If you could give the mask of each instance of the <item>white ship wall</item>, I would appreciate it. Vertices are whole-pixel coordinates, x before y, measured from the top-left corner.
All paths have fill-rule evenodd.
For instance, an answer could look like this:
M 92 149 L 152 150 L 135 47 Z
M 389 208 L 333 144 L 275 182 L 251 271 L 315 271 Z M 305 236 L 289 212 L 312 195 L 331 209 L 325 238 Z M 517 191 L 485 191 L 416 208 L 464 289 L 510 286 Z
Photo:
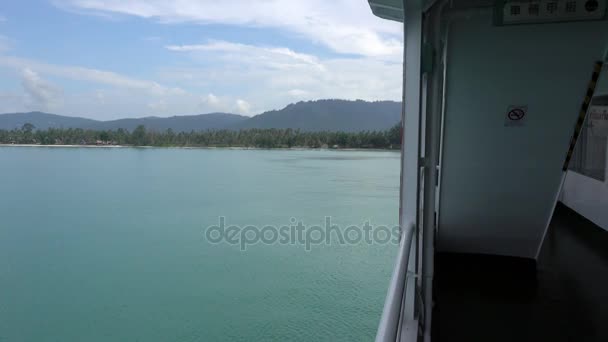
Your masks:
M 488 13 L 454 18 L 449 29 L 447 58 L 446 103 L 438 221 L 437 250 L 442 252 L 475 253 L 535 258 L 542 242 L 563 177 L 562 168 L 570 140 L 593 69 L 594 62 L 603 58 L 608 35 L 607 22 L 586 22 L 543 25 L 520 25 L 501 27 L 493 25 L 492 15 Z M 516 126 L 507 123 L 507 115 L 513 106 L 525 106 L 529 111 L 524 122 Z

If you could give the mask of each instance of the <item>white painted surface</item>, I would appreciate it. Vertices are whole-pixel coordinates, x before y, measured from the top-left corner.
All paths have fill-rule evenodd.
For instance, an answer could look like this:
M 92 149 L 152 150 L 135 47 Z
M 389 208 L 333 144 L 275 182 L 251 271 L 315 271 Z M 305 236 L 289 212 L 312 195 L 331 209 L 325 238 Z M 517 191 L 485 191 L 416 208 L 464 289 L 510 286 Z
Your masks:
M 450 26 L 444 146 L 443 150 L 439 225 L 437 246 L 440 251 L 504 255 L 534 258 L 554 206 L 562 176 L 562 169 L 569 143 L 593 69 L 594 62 L 602 59 L 608 39 L 608 22 L 588 22 L 497 27 L 492 25 L 492 16 L 488 14 L 460 18 Z M 518 127 L 505 126 L 505 111 L 513 105 L 528 105 L 528 111 L 525 125 Z
M 404 109 L 402 116 L 404 127 L 402 150 L 401 183 L 401 211 L 400 224 L 407 222 L 418 222 L 419 167 L 420 169 L 419 156 L 420 132 L 419 132 L 421 108 L 420 96 L 421 92 L 422 17 L 422 15 L 414 5 L 416 1 L 411 1 L 413 8 L 408 15 L 404 28 L 405 41 L 404 56 L 404 84 L 403 97 Z
M 561 201 L 566 205 L 594 223 L 608 231 L 608 182 L 601 182 L 592 178 L 579 174 L 575 172 L 569 171 L 566 176 L 566 180 L 564 186 L 561 196 Z

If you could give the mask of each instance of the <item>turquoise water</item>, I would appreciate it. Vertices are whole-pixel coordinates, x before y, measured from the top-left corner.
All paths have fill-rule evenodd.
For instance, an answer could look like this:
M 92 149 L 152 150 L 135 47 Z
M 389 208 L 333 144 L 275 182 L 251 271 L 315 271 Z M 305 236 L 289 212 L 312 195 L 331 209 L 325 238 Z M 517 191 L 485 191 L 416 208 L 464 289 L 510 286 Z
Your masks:
M 210 243 L 205 237 L 205 228 L 218 223 L 218 216 L 225 216 L 228 224 L 247 225 L 289 224 L 291 216 L 308 224 L 322 224 L 326 215 L 342 227 L 370 220 L 375 224 L 396 225 L 398 218 L 399 154 L 394 152 L 147 149 L 53 148 L 2 147 L 0 157 L 0 341 L 164 341 L 370 341 L 375 335 L 397 246 L 362 243 L 351 245 L 333 244 L 313 246 L 309 252 L 301 244 L 255 244 L 242 251 L 237 245 Z

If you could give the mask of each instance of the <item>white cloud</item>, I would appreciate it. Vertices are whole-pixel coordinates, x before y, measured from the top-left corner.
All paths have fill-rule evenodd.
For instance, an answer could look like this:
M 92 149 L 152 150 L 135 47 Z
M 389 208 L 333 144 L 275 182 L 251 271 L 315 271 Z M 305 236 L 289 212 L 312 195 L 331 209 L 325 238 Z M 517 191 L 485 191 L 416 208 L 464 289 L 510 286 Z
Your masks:
M 168 110 L 168 106 L 166 101 L 164 99 L 160 99 L 160 100 L 154 102 L 148 103 L 147 107 L 157 114 L 160 113 L 164 113 Z
M 221 41 L 211 41 L 201 44 L 167 46 L 169 50 L 174 51 L 180 67 L 165 66 L 149 74 L 157 80 L 143 80 L 108 71 L 67 65 L 58 65 L 0 54 L 0 66 L 21 73 L 25 69 L 32 71 L 40 79 L 51 77 L 57 82 L 89 83 L 96 86 L 91 90 L 73 90 L 65 94 L 61 114 L 107 119 L 154 115 L 163 116 L 215 112 L 233 112 L 251 116 L 268 110 L 281 108 L 290 103 L 305 100 L 332 98 L 372 100 L 401 99 L 401 63 L 371 57 L 323 58 L 294 51 L 283 47 L 250 45 Z M 39 107 L 52 107 L 53 102 L 44 100 L 46 95 L 36 95 L 31 91 L 28 106 L 17 110 L 30 109 L 33 105 L 32 98 L 40 99 L 35 103 Z M 16 106 L 5 103 L 0 105 L 0 111 L 12 110 Z M 65 89 L 79 89 L 71 86 Z
M 193 52 L 198 51 L 217 52 L 240 53 L 246 50 L 256 50 L 257 54 L 263 53 L 272 55 L 283 56 L 310 64 L 317 64 L 318 62 L 316 57 L 311 55 L 297 53 L 290 49 L 279 47 L 262 47 L 251 45 L 229 42 L 225 41 L 213 40 L 206 44 L 188 45 L 170 45 L 165 47 L 170 51 L 183 52 Z
M 236 105 L 237 111 L 239 114 L 249 114 L 251 109 L 251 105 L 246 101 L 241 99 L 237 99 L 236 101 Z
M 213 107 L 215 107 L 219 105 L 220 104 L 220 100 L 218 97 L 211 93 L 209 93 L 203 100 L 203 102 Z
M 107 71 L 76 66 L 56 65 L 18 57 L 8 56 L 0 54 L 0 67 L 12 69 L 14 73 L 7 73 L 6 76 L 16 75 L 25 93 L 17 105 L 6 100 L 0 102 L 0 112 L 36 110 L 55 110 L 61 107 L 61 114 L 88 117 L 99 119 L 112 119 L 128 117 L 149 116 L 151 111 L 155 114 L 189 114 L 201 111 L 200 97 L 195 96 L 180 88 L 165 86 L 153 81 L 142 80 Z M 108 86 L 103 89 L 97 89 L 89 92 L 82 90 L 65 93 L 57 86 L 45 80 L 48 75 L 59 81 L 74 81 Z M 203 107 L 203 113 L 211 109 L 207 107 Z
M 390 99 L 399 100 L 401 95 L 401 63 L 372 58 L 320 58 L 310 55 L 298 53 L 288 49 L 273 47 L 263 47 L 219 41 L 213 41 L 205 44 L 174 46 L 167 46 L 170 50 L 188 54 L 196 66 L 176 69 L 167 68 L 161 72 L 161 77 L 177 82 L 182 82 L 192 87 L 213 87 L 217 89 L 230 89 L 238 93 L 241 98 L 255 99 L 255 109 L 265 110 L 279 108 L 294 101 L 327 98 L 378 100 Z
M 215 40 L 217 41 L 211 41 L 205 44 L 189 45 L 172 45 L 166 46 L 166 49 L 176 52 L 197 52 L 222 53 L 225 58 L 241 60 L 246 53 L 249 63 L 283 70 L 291 68 L 299 64 L 306 65 L 311 65 L 321 69 L 323 68 L 316 56 L 306 54 L 298 53 L 290 49 L 282 47 L 265 47 Z
M 288 91 L 287 90 L 287 94 L 290 96 L 295 97 L 301 97 L 309 95 L 309 92 L 305 90 L 299 89 L 292 89 Z
M 135 117 L 157 116 L 187 115 L 211 112 L 213 110 L 207 106 L 201 106 L 200 96 L 196 96 L 190 93 L 178 94 L 172 94 L 161 96 L 150 95 L 150 93 L 136 89 L 112 88 L 107 88 L 103 90 L 103 100 L 100 101 L 97 91 L 83 92 L 66 94 L 63 108 L 59 114 L 81 116 L 104 120 Z
M 58 87 L 43 79 L 34 71 L 28 68 L 24 68 L 21 73 L 21 82 L 26 95 L 25 100 L 25 106 L 30 109 L 35 110 L 47 110 L 56 108 L 61 103 L 62 97 L 62 90 Z
M 234 104 L 234 99 L 229 97 L 223 96 L 217 96 L 212 93 L 207 94 L 201 97 L 201 103 L 200 105 L 202 109 L 206 109 L 207 111 L 220 112 L 232 112 L 236 111 Z
M 219 104 L 219 100 L 218 97 L 210 93 L 207 97 L 207 102 L 211 105 L 215 105 Z
M 16 89 L 2 96 L 0 103 L 0 112 L 15 112 L 33 110 L 56 110 L 61 108 L 60 114 L 88 117 L 99 119 L 114 119 L 127 117 L 182 115 L 220 111 L 227 112 L 240 112 L 244 114 L 251 114 L 251 105 L 245 101 L 237 102 L 238 96 L 234 94 L 220 96 L 210 93 L 203 97 L 176 87 L 163 86 L 157 82 L 137 79 L 107 71 L 73 66 L 57 65 L 0 54 L 0 67 L 11 69 L 14 73 L 5 73 L 10 78 L 14 74 L 21 83 L 22 94 Z M 46 80 L 45 76 L 50 76 L 59 81 L 74 81 L 108 86 L 90 91 L 80 90 L 64 94 L 62 89 Z
M 165 24 L 187 23 L 200 25 L 215 24 L 271 29 L 283 38 L 297 42 L 298 45 L 254 45 L 218 40 L 209 40 L 177 43 L 164 37 L 143 34 L 141 39 L 154 45 L 162 43 L 166 50 L 174 52 L 174 57 L 156 68 L 148 69 L 148 79 L 141 79 L 109 71 L 70 65 L 58 65 L 0 54 L 0 66 L 19 71 L 25 68 L 33 69 L 42 77 L 50 77 L 54 80 L 84 82 L 96 84 L 93 90 L 77 90 L 65 95 L 63 114 L 71 114 L 105 119 L 121 117 L 146 116 L 151 112 L 161 115 L 178 115 L 222 111 L 251 115 L 272 109 L 277 109 L 295 101 L 328 98 L 379 100 L 390 99 L 399 100 L 401 95 L 402 26 L 373 16 L 365 0 L 220 0 L 51 0 L 57 7 L 82 14 L 97 15 L 112 19 L 133 16 Z M 302 39 L 321 45 L 338 54 L 324 52 L 318 55 L 303 53 L 294 47 L 299 45 Z
M 55 4 L 61 8 L 79 12 L 107 15 L 127 15 L 156 20 L 165 23 L 175 23 L 224 24 L 251 27 L 269 27 L 296 34 L 316 43 L 320 43 L 336 52 L 369 56 L 382 56 L 399 57 L 401 49 L 401 25 L 373 17 L 366 1 L 362 0 L 308 0 L 304 1 L 284 0 L 266 0 L 262 1 L 240 0 L 180 0 L 176 1 L 154 0 L 55 0 Z
M 87 68 L 76 66 L 66 66 L 50 64 L 16 57 L 0 55 L 0 66 L 10 67 L 18 69 L 31 68 L 41 73 L 64 78 L 75 80 L 104 84 L 116 87 L 138 89 L 143 90 L 155 95 L 176 94 L 183 93 L 183 89 L 166 87 L 152 81 L 142 80 L 132 78 L 109 71 Z

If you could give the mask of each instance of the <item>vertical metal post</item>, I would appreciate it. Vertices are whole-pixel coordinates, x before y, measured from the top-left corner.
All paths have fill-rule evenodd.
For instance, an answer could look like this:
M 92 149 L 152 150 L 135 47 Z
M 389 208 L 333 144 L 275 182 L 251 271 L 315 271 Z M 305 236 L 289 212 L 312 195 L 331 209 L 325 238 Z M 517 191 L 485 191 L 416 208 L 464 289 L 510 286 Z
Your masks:
M 424 342 L 431 342 L 433 298 L 433 286 L 436 222 L 436 204 L 437 184 L 441 137 L 441 118 L 443 103 L 442 95 L 443 83 L 443 71 L 440 54 L 436 53 L 431 58 L 433 64 L 428 75 L 428 84 L 427 107 L 425 131 L 425 163 L 424 186 L 423 219 L 423 247 L 422 280 L 424 308 Z M 435 6 L 430 10 L 430 22 L 425 33 L 425 42 L 438 52 L 441 48 L 441 15 L 445 2 Z
M 403 126 L 401 178 L 401 199 L 400 222 L 401 226 L 407 222 L 417 222 L 419 170 L 420 140 L 420 115 L 421 103 L 420 99 L 421 89 L 421 64 L 422 42 L 422 15 L 420 10 L 404 8 L 404 59 L 403 76 L 404 80 L 402 122 Z M 404 0 L 404 7 L 408 1 Z
M 400 220 L 401 228 L 408 222 L 418 222 L 420 168 L 420 125 L 421 103 L 421 74 L 422 52 L 422 30 L 423 20 L 420 2 L 416 0 L 403 0 L 404 16 L 404 54 L 403 77 L 403 105 L 402 120 L 403 128 L 402 151 Z M 413 279 L 408 279 L 411 286 L 407 286 L 405 295 L 407 304 L 403 312 L 402 322 L 415 319 L 416 283 Z M 415 271 L 416 262 L 412 259 L 410 271 Z M 419 246 L 418 233 L 414 233 L 417 245 Z

